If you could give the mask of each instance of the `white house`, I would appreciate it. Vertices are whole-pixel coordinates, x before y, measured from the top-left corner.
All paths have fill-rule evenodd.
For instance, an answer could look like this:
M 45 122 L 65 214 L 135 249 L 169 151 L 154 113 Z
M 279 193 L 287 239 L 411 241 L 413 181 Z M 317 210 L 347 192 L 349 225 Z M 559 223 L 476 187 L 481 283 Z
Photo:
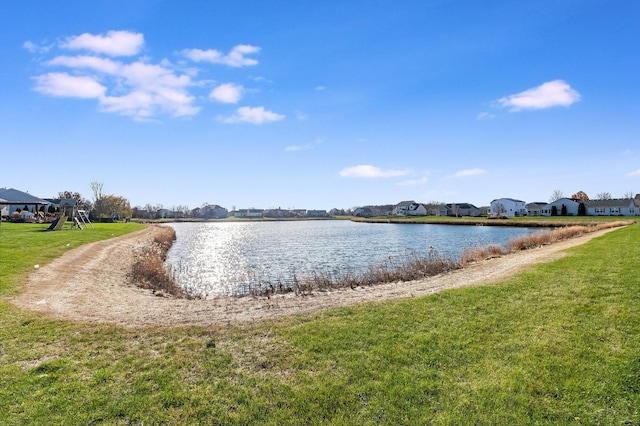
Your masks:
M 577 216 L 579 212 L 579 207 L 581 202 L 570 198 L 561 198 L 543 206 L 540 211 L 540 215 L 545 216 L 550 216 L 554 215 L 559 216 L 563 215 L 563 205 L 566 209 L 566 216 Z
M 403 201 L 395 206 L 393 210 L 392 214 L 398 216 L 426 216 L 427 211 L 424 205 L 417 203 L 413 201 Z
M 640 199 L 637 195 L 634 199 L 629 198 L 623 199 L 597 200 L 593 200 L 585 201 L 586 209 L 586 214 L 590 216 L 640 216 Z
M 491 215 L 513 217 L 527 216 L 527 210 L 525 201 L 509 198 L 502 198 L 491 201 L 490 213 Z
M 262 218 L 263 216 L 263 210 L 255 209 L 239 209 L 234 213 L 234 217 L 239 218 Z

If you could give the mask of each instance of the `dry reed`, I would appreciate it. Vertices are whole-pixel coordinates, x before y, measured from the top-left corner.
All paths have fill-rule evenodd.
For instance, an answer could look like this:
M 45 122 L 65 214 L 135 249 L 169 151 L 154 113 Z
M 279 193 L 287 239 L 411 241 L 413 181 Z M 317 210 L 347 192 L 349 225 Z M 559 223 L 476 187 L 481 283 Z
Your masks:
M 159 227 L 160 232 L 156 234 L 151 244 L 134 250 L 134 261 L 131 276 L 132 281 L 140 288 L 149 289 L 153 290 L 154 294 L 161 296 L 168 295 L 179 298 L 192 298 L 179 286 L 178 286 L 171 269 L 166 267 L 164 263 L 168 252 L 176 238 L 175 229 L 168 227 Z

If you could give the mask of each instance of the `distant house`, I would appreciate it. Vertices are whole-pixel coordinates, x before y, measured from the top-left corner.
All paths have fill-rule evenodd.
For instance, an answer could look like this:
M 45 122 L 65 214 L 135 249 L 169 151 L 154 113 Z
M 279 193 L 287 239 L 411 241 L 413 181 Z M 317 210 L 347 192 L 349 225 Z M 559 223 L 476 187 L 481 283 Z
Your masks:
M 469 203 L 449 203 L 441 207 L 440 212 L 440 216 L 450 216 L 454 217 L 469 216 L 475 217 L 480 216 L 480 209 L 474 205 Z
M 239 218 L 262 218 L 263 216 L 263 210 L 255 209 L 240 209 L 234 212 L 234 217 Z
M 398 216 L 425 216 L 427 213 L 425 206 L 414 201 L 404 201 L 397 204 L 393 210 L 391 214 Z
M 527 216 L 526 204 L 524 201 L 510 198 L 499 198 L 501 199 L 496 199 L 491 202 L 490 214 L 497 216 L 518 217 Z
M 541 216 L 550 216 L 555 215 L 559 216 L 563 215 L 568 216 L 577 216 L 579 213 L 579 208 L 581 201 L 569 198 L 561 198 L 545 205 L 541 210 Z M 565 214 L 563 214 L 563 210 L 567 210 Z
M 352 212 L 353 216 L 358 217 L 365 217 L 363 218 L 371 217 L 375 216 L 375 214 L 371 208 L 369 207 L 358 207 Z
M 292 213 L 288 210 L 286 210 L 279 208 L 275 209 L 269 209 L 264 211 L 264 215 L 265 217 L 274 218 L 287 218 L 292 216 Z
M 591 200 L 583 202 L 586 206 L 586 214 L 590 216 L 640 216 L 640 198 L 637 194 L 635 198 L 600 200 Z
M 307 210 L 305 209 L 291 209 L 290 212 L 293 217 L 305 217 L 307 214 Z
M 202 217 L 209 218 L 216 218 L 214 219 L 223 218 L 228 218 L 228 210 L 218 205 L 213 205 L 205 204 L 201 209 L 199 213 Z
M 328 214 L 326 210 L 308 210 L 307 213 L 307 217 L 329 217 L 329 212 Z
M 528 213 L 528 216 L 542 216 L 542 212 L 543 208 L 549 203 L 543 202 L 533 202 L 525 205 Z

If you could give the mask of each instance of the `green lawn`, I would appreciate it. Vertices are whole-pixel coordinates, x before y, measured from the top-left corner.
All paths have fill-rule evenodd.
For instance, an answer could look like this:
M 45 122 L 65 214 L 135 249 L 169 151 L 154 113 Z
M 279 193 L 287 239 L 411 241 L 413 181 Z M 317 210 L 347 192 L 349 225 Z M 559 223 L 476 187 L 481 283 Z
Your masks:
M 130 329 L 55 321 L 17 309 L 0 298 L 0 424 L 345 424 L 640 424 L 640 224 L 611 232 L 571 251 L 572 256 L 534 267 L 497 285 L 453 290 L 429 297 L 329 310 L 319 314 L 245 326 Z M 27 272 L 75 244 L 132 230 L 133 225 L 105 224 L 93 231 L 37 232 L 37 226 L 1 224 L 0 231 L 0 289 L 4 295 L 14 293 Z

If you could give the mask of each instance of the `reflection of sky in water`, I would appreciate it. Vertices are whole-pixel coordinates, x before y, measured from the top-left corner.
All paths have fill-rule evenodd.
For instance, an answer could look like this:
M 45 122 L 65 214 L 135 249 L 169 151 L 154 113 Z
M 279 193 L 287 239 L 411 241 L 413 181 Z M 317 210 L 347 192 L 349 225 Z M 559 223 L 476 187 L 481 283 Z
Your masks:
M 256 222 L 178 223 L 170 225 L 176 230 L 177 240 L 169 253 L 168 262 L 173 268 L 179 283 L 193 294 L 209 297 L 231 294 L 246 291 L 247 287 L 282 282 L 284 286 L 290 284 L 295 274 L 298 278 L 318 273 L 340 276 L 347 272 L 357 274 L 365 271 L 369 268 L 389 261 L 399 263 L 415 255 L 427 255 L 432 246 L 439 254 L 454 260 L 463 249 L 495 243 L 502 244 L 510 238 L 534 231 L 530 229 L 481 226 L 464 226 L 356 223 L 348 221 L 295 221 L 291 222 Z

